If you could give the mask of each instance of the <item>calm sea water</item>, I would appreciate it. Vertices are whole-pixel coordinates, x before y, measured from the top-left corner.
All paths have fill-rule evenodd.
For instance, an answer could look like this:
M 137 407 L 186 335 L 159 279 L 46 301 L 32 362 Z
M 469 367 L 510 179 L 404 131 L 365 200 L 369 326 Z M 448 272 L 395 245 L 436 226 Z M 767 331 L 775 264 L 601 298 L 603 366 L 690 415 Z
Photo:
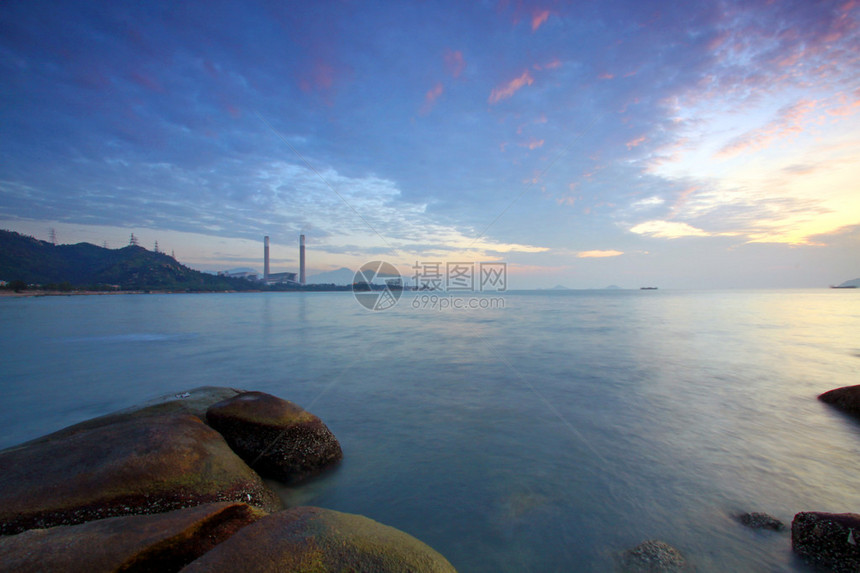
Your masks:
M 443 552 L 461 572 L 604 571 L 612 568 L 614 555 L 647 539 L 659 538 L 679 548 L 700 571 L 806 571 L 791 554 L 789 534 L 746 530 L 731 518 L 738 511 L 766 511 L 788 523 L 797 511 L 860 512 L 860 424 L 816 401 L 817 393 L 860 382 L 860 291 L 589 291 L 508 293 L 504 309 L 443 312 L 413 309 L 409 292 L 394 309 L 372 313 L 359 306 L 348 293 L 290 293 L 61 297 L 0 299 L 3 339 L 0 348 L 0 448 L 163 394 L 203 385 L 223 385 L 266 391 L 298 403 L 320 416 L 340 439 L 346 456 L 337 471 L 304 487 L 278 490 L 290 504 L 311 504 L 365 515 L 409 532 Z

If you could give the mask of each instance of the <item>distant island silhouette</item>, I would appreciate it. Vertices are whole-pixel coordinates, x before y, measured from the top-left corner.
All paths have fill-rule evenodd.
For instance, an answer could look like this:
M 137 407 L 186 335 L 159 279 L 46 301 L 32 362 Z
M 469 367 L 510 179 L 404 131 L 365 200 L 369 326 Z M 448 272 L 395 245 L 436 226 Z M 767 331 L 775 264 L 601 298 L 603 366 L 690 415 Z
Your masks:
M 860 288 L 860 278 L 856 278 L 854 279 L 848 280 L 838 285 L 832 285 L 831 288 Z
M 0 230 L 0 282 L 8 290 L 22 291 L 33 289 L 64 292 L 79 291 L 115 292 L 119 291 L 150 292 L 292 291 L 351 290 L 351 285 L 320 284 L 298 285 L 285 284 L 269 285 L 241 278 L 210 274 L 192 269 L 180 263 L 172 256 L 133 245 L 117 249 L 110 249 L 87 243 L 68 245 L 58 245 L 6 230 Z

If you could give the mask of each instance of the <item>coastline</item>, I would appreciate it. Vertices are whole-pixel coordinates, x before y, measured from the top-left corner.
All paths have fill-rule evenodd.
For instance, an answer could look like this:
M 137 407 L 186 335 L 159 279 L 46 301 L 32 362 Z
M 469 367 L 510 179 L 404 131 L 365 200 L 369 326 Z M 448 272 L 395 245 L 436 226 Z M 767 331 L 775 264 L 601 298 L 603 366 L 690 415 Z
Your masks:
M 36 297 L 59 296 L 86 296 L 109 295 L 136 295 L 159 294 L 201 294 L 224 293 L 255 293 L 264 291 L 216 291 L 152 290 L 147 291 L 139 290 L 120 290 L 116 291 L 24 291 L 20 292 L 8 291 L 0 291 L 0 297 Z
M 353 292 L 353 285 L 304 285 L 306 286 L 280 289 L 275 288 L 263 289 L 222 290 L 150 289 L 100 291 L 96 290 L 23 290 L 19 292 L 8 290 L 0 289 L 0 297 L 26 297 L 59 296 L 101 295 L 148 294 L 210 294 L 217 293 L 221 294 L 228 293 L 260 293 L 265 292 L 282 293 L 305 292 Z
M 100 295 L 112 295 L 135 294 L 148 294 L 143 291 L 23 291 L 19 292 L 11 291 L 0 291 L 0 297 L 8 297 L 12 298 L 31 297 L 60 296 L 77 296 Z M 178 292 L 179 291 L 164 291 L 162 294 Z M 149 294 L 159 294 L 156 291 Z

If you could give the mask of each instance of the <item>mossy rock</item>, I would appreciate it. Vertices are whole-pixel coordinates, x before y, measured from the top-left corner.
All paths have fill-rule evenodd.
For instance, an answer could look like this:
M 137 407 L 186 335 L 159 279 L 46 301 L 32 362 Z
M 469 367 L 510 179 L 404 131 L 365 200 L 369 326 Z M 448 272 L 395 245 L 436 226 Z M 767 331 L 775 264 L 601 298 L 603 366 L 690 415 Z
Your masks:
M 0 530 L 0 534 L 13 534 L 28 529 L 73 524 L 120 515 L 156 513 L 218 501 L 242 501 L 271 512 L 282 507 L 279 498 L 229 447 L 222 436 L 191 414 L 171 414 L 170 415 L 118 418 L 109 424 L 60 435 L 0 452 Z
M 316 416 L 289 401 L 261 392 L 246 392 L 214 404 L 206 411 L 206 420 L 210 426 L 221 433 L 233 450 L 255 470 L 261 474 L 288 483 L 295 483 L 317 474 L 341 460 L 343 455 L 340 445 L 327 426 Z
M 138 515 L 108 518 L 76 525 L 29 530 L 17 535 L 0 537 L 0 570 L 21 573 L 49 571 L 61 571 L 65 573 L 107 573 L 117 571 L 156 571 L 168 573 L 177 571 L 234 534 L 238 530 L 262 517 L 266 513 L 247 504 L 222 502 L 201 505 L 191 508 L 153 515 Z
M 239 563 L 243 572 L 262 573 L 288 571 L 292 573 L 361 572 L 390 573 L 450 573 L 455 571 L 452 565 L 439 553 L 410 535 L 362 516 L 312 507 L 298 507 L 270 515 L 245 528 L 182 570 L 185 573 L 234 571 Z
M 693 571 L 680 551 L 665 542 L 657 540 L 648 540 L 625 552 L 621 556 L 618 569 L 625 573 L 677 573 Z

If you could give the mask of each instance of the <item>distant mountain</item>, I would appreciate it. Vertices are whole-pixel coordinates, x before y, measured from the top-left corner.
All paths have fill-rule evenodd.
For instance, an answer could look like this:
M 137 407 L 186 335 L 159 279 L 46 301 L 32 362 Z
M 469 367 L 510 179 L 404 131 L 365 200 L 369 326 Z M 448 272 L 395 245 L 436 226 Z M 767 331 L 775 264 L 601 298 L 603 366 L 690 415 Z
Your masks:
M 129 246 L 119 249 L 108 249 L 85 243 L 70 245 L 56 245 L 10 231 L 0 230 L 0 281 L 22 281 L 28 284 L 51 285 L 69 284 L 73 287 L 102 287 L 113 284 L 123 290 L 179 290 L 202 291 L 245 290 L 259 288 L 253 283 L 243 279 L 213 276 L 189 268 L 179 263 L 169 255 L 153 252 L 138 246 Z
M 842 287 L 853 287 L 860 288 L 860 278 L 856 278 L 856 279 L 849 280 L 844 282 L 837 286 Z
M 549 290 L 571 290 L 571 289 L 565 286 L 561 285 L 557 285 L 553 287 Z
M 610 285 L 605 287 L 604 286 L 604 290 L 619 290 L 622 288 L 616 285 Z
M 354 281 L 355 271 L 344 267 L 342 268 L 313 275 L 306 278 L 306 284 L 324 284 L 347 285 L 351 285 Z

